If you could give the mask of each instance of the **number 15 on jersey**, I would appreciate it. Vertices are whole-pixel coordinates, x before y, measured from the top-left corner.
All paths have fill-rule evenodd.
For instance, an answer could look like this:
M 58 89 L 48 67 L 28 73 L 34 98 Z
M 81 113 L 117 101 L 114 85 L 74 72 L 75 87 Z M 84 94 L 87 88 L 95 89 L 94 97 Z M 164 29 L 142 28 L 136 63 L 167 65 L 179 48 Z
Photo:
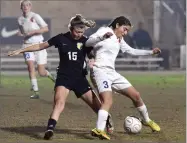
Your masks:
M 72 60 L 76 61 L 77 59 L 77 52 L 68 52 L 69 60 Z

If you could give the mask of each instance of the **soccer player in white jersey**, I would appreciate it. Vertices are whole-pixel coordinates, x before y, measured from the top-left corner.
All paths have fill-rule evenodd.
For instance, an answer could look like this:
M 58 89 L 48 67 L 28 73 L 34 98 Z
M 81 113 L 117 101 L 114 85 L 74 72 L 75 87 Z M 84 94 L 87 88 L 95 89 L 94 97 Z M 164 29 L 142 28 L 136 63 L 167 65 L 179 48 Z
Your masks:
M 22 48 L 27 47 L 30 45 L 39 43 L 43 42 L 44 39 L 42 35 L 43 33 L 48 32 L 48 26 L 41 16 L 38 14 L 31 11 L 32 5 L 31 1 L 27 0 L 24 0 L 20 2 L 20 6 L 22 11 L 22 17 L 21 15 L 18 19 L 19 30 L 18 35 L 23 37 L 24 39 Z M 45 77 L 45 76 L 50 78 L 53 81 L 55 81 L 55 77 L 45 69 L 45 65 L 47 64 L 47 53 L 45 48 L 44 50 L 35 52 L 26 52 L 23 54 L 27 65 L 28 67 L 29 76 L 31 81 L 32 89 L 34 92 L 34 94 L 29 98 L 34 99 L 40 98 L 39 97 L 39 91 L 36 77 L 35 72 L 35 61 L 37 62 L 37 66 L 38 70 L 40 76 Z
M 93 65 L 93 69 L 94 79 L 98 89 L 100 96 L 102 100 L 102 106 L 98 112 L 98 116 L 96 128 L 92 129 L 92 135 L 101 138 L 105 139 L 110 140 L 110 138 L 104 130 L 106 125 L 106 122 L 109 110 L 112 105 L 112 89 L 117 92 L 130 98 L 142 117 L 144 125 L 148 126 L 154 131 L 160 131 L 160 127 L 154 121 L 149 118 L 148 112 L 146 106 L 141 98 L 140 94 L 131 84 L 127 79 L 115 71 L 115 61 L 120 49 L 123 53 L 127 53 L 133 55 L 151 55 L 158 54 L 161 52 L 159 48 L 155 48 L 152 50 L 141 50 L 132 48 L 123 40 L 123 36 L 127 34 L 131 27 L 131 24 L 129 20 L 123 16 L 118 16 L 120 17 L 115 18 L 111 24 L 107 27 L 102 27 L 95 33 L 90 36 L 86 43 L 86 46 L 93 46 L 95 55 L 95 61 Z

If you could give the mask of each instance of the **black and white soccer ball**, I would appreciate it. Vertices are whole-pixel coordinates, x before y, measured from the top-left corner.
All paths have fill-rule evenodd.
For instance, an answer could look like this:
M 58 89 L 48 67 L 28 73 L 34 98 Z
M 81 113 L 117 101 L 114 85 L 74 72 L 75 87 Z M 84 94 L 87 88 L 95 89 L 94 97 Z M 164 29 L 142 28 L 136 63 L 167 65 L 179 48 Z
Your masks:
M 125 132 L 129 133 L 130 134 L 135 134 L 140 133 L 142 128 L 142 124 L 140 118 L 133 116 L 127 116 L 125 119 L 124 124 L 124 128 Z

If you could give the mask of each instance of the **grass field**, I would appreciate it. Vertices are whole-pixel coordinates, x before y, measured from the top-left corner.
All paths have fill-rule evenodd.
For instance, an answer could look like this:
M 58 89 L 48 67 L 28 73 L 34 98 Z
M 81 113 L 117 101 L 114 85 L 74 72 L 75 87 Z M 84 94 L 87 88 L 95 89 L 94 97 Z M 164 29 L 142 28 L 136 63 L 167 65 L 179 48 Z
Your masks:
M 147 106 L 151 118 L 157 122 L 161 127 L 162 131 L 159 133 L 152 133 L 148 127 L 143 127 L 142 132 L 137 135 L 129 135 L 125 133 L 124 134 L 123 125 L 124 118 L 129 115 L 133 115 L 140 116 L 136 110 L 132 105 L 131 101 L 127 98 L 119 95 L 114 95 L 114 104 L 111 111 L 115 125 L 115 132 L 111 137 L 112 141 L 131 142 L 131 141 L 138 142 L 178 142 L 182 143 L 185 142 L 186 122 L 186 101 L 185 74 L 158 74 L 160 75 L 152 74 L 145 74 L 141 75 L 137 74 L 128 74 L 126 77 L 140 92 Z M 38 80 L 41 97 L 39 100 L 32 100 L 28 98 L 32 93 L 30 90 L 30 82 L 27 77 L 23 76 L 16 77 L 12 76 L 4 76 L 1 78 L 2 88 L 0 88 L 0 110 L 1 116 L 0 125 L 1 123 L 0 132 L 0 142 L 10 141 L 15 142 L 20 141 L 25 143 L 28 142 L 43 142 L 43 136 L 52 107 L 53 99 L 53 88 L 54 84 L 49 80 L 45 78 L 39 78 Z M 72 92 L 68 98 L 64 113 L 61 116 L 56 128 L 53 140 L 48 142 L 70 141 L 75 142 L 99 141 L 97 139 L 92 137 L 89 133 L 91 129 L 95 127 L 96 120 L 96 116 L 86 104 L 76 98 Z

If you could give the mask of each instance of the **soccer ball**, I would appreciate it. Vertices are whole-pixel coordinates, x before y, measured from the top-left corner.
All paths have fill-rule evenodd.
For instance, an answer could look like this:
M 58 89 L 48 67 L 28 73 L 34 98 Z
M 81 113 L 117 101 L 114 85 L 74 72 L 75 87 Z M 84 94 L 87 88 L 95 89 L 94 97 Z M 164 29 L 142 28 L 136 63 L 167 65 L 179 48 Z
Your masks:
M 142 124 L 139 118 L 138 118 L 134 116 L 128 116 L 125 118 L 124 125 L 124 130 L 128 133 L 130 133 L 135 134 L 140 132 L 142 128 Z

